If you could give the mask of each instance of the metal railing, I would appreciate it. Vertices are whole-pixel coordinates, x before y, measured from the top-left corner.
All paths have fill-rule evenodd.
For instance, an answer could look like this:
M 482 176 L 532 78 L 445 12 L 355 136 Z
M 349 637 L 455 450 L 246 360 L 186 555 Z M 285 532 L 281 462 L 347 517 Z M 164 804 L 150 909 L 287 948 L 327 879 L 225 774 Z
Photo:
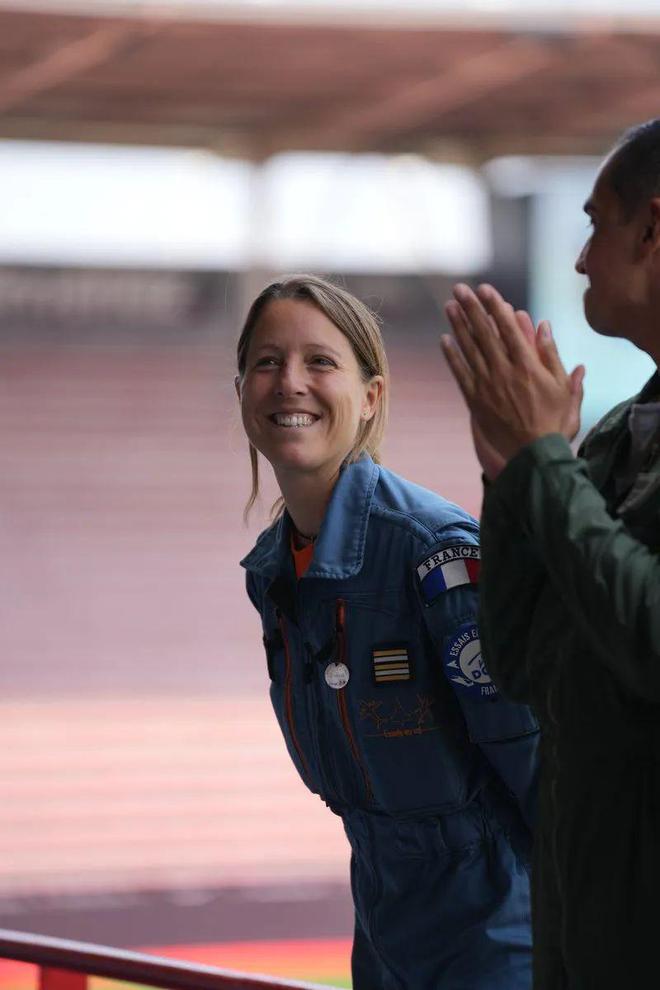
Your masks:
M 37 966 L 39 974 L 39 990 L 87 990 L 88 978 L 93 976 L 168 990 L 279 990 L 329 990 L 324 986 L 296 981 L 283 981 L 264 976 L 252 975 L 104 946 L 0 929 L 0 958 L 29 963 Z

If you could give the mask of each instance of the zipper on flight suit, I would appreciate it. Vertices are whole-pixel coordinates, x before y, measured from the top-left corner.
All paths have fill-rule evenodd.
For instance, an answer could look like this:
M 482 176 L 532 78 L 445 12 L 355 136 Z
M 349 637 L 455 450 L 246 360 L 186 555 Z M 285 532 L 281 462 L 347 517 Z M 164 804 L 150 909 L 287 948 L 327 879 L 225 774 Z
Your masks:
M 367 771 L 361 759 L 351 724 L 345 694 L 345 688 L 339 688 L 336 693 L 340 718 L 354 759 L 359 769 L 363 779 L 367 799 L 370 804 L 373 800 L 373 789 Z M 337 662 L 345 664 L 350 669 L 346 657 L 345 612 L 345 601 L 339 598 L 336 603 L 336 612 L 335 625 L 337 648 Z
M 292 673 L 292 665 L 290 651 L 283 617 L 278 608 L 276 615 L 283 643 L 285 659 L 284 700 L 286 719 L 291 739 L 302 765 L 308 781 L 312 781 L 308 763 L 298 739 L 293 718 Z

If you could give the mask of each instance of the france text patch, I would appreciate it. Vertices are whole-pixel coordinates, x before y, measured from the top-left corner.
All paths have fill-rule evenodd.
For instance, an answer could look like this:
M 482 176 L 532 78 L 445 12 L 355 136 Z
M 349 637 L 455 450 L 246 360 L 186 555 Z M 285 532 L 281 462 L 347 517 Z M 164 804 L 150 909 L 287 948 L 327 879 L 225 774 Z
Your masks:
M 424 601 L 429 605 L 442 593 L 452 588 L 467 584 L 474 584 L 478 582 L 480 563 L 480 550 L 478 546 L 467 544 L 462 544 L 447 547 L 431 555 L 416 568 Z
M 398 681 L 410 680 L 411 676 L 410 661 L 407 648 L 402 646 L 384 647 L 375 648 L 372 653 L 374 677 L 376 684 Z
M 446 675 L 457 692 L 464 696 L 468 696 L 475 700 L 488 699 L 497 695 L 497 689 L 492 681 L 482 658 L 478 627 L 473 621 L 460 626 L 450 638 L 445 648 L 443 660 Z

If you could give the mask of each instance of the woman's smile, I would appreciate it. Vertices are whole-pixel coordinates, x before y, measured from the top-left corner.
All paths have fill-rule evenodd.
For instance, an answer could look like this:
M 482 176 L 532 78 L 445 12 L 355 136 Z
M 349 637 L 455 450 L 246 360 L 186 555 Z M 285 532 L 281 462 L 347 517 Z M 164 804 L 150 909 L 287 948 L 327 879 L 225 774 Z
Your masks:
M 288 428 L 299 428 L 311 426 L 321 418 L 319 416 L 303 412 L 297 413 L 273 413 L 268 417 L 276 426 Z

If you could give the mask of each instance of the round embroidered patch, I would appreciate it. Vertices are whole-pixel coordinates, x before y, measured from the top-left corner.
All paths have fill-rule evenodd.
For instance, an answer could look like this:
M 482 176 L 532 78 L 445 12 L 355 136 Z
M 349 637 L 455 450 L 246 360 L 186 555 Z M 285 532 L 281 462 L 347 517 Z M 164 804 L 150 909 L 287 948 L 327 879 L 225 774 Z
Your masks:
M 492 681 L 482 658 L 478 629 L 475 623 L 469 622 L 459 627 L 446 644 L 443 660 L 446 674 L 456 691 L 475 700 L 489 699 L 497 695 L 497 689 Z

